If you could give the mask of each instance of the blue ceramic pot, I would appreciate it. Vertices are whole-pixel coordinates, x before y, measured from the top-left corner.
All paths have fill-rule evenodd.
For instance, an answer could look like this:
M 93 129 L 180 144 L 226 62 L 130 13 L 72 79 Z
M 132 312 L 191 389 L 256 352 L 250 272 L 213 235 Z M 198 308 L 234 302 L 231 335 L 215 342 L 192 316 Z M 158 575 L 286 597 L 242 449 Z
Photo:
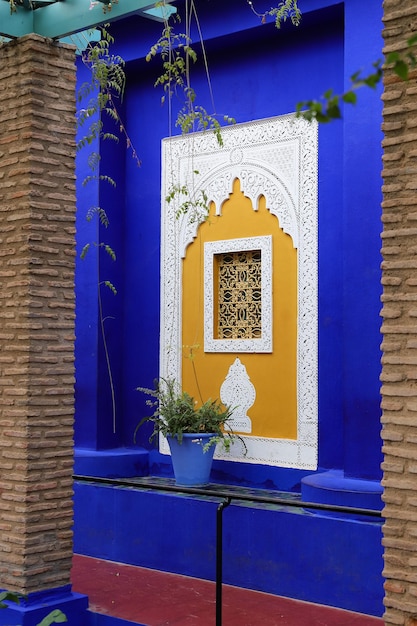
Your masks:
M 204 451 L 204 447 L 215 435 L 208 433 L 188 433 L 183 435 L 181 445 L 176 437 L 168 436 L 167 438 L 170 448 L 176 484 L 184 486 L 199 486 L 207 484 L 209 481 L 215 448 L 214 444 L 210 446 L 208 450 Z

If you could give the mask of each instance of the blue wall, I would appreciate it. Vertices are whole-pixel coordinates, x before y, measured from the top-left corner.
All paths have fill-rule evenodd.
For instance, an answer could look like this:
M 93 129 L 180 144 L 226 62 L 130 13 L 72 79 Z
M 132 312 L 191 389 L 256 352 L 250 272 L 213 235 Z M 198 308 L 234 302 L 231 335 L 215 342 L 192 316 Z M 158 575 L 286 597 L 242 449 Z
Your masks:
M 383 591 L 380 573 L 382 568 L 381 544 L 381 528 L 380 523 L 322 516 L 304 510 L 274 505 L 232 505 L 223 512 L 223 581 L 229 584 L 375 615 L 381 615 Z M 216 515 L 219 501 L 214 498 L 192 497 L 119 487 L 110 487 L 76 483 L 75 488 L 76 521 L 75 551 L 89 556 L 208 579 L 215 580 L 216 564 Z
M 162 90 L 152 86 L 161 69 L 157 60 L 147 64 L 143 56 L 160 34 L 161 24 L 133 17 L 127 22 L 115 22 L 113 30 L 119 50 L 127 61 L 128 84 L 122 108 L 129 136 L 142 162 L 140 169 L 122 140 L 118 147 L 102 141 L 102 168 L 117 180 L 117 189 L 101 186 L 98 200 L 110 214 L 111 226 L 99 239 L 110 242 L 119 256 L 115 265 L 102 260 L 101 279 L 111 279 L 119 289 L 117 298 L 104 289 L 104 312 L 114 378 L 117 404 L 116 433 L 113 433 L 108 378 L 97 317 L 93 266 L 84 261 L 78 274 L 77 347 L 77 445 L 100 449 L 132 446 L 134 427 L 146 411 L 143 398 L 135 390 L 138 385 L 150 386 L 158 374 L 160 247 L 160 140 L 169 134 L 167 105 L 161 105 Z M 323 469 L 342 468 L 350 476 L 373 479 L 380 478 L 379 399 L 379 308 L 380 286 L 379 277 L 380 187 L 380 101 L 377 93 L 361 91 L 358 106 L 345 108 L 343 120 L 319 128 L 319 465 Z M 340 94 L 356 68 L 368 69 L 380 53 L 380 3 L 375 0 L 359 7 L 355 0 L 342 3 L 304 1 L 301 5 L 304 15 L 300 28 L 287 27 L 278 32 L 272 23 L 262 25 L 251 11 L 232 1 L 227 3 L 230 19 L 222 13 L 221 21 L 210 3 L 202 2 L 198 12 L 204 30 L 216 111 L 234 116 L 240 122 L 292 112 L 299 100 L 318 96 L 330 87 Z M 200 63 L 192 74 L 200 102 L 211 109 L 205 74 Z M 81 199 L 79 233 L 86 229 L 83 213 L 89 200 Z M 270 469 L 272 480 L 278 484 L 284 470 Z M 148 448 L 147 431 L 142 432 L 139 443 Z
M 379 478 L 379 464 L 382 460 L 380 449 L 380 398 L 379 394 L 380 352 L 381 339 L 379 318 L 380 306 L 380 236 L 381 228 L 380 224 L 382 193 L 380 141 L 382 141 L 380 91 L 362 90 L 360 96 L 360 106 L 345 108 L 344 131 L 343 247 L 344 251 L 343 284 L 343 340 L 344 352 L 343 375 L 344 468 L 348 475 L 360 475 L 365 478 Z M 362 13 L 365 4 L 359 0 L 352 0 L 346 4 L 346 29 L 355 35 L 345 40 L 345 81 L 358 69 L 365 68 L 372 71 L 372 62 L 381 58 L 381 3 L 376 1 L 366 3 L 366 12 Z
M 102 169 L 118 181 L 116 190 L 103 186 L 79 189 L 78 237 L 80 248 L 88 238 L 111 243 L 119 257 L 115 265 L 102 259 L 100 280 L 111 279 L 118 289 L 117 297 L 103 290 L 103 305 L 117 401 L 116 429 L 113 433 L 112 408 L 97 309 L 97 254 L 79 264 L 77 283 L 77 328 L 76 445 L 85 450 L 108 452 L 112 460 L 130 458 L 125 449 L 149 449 L 147 428 L 140 432 L 136 448 L 132 441 L 136 424 L 147 412 L 144 398 L 135 388 L 150 385 L 158 375 L 159 360 L 161 139 L 179 130 L 168 126 L 168 105 L 161 105 L 162 91 L 152 86 L 161 69 L 157 60 L 147 63 L 143 58 L 162 31 L 159 23 L 134 16 L 113 25 L 117 51 L 125 58 L 128 81 L 122 110 L 128 134 L 142 162 L 139 169 L 122 139 L 119 146 L 102 142 Z M 361 90 L 356 107 L 345 107 L 342 120 L 319 127 L 319 473 L 328 469 L 333 491 L 350 489 L 349 477 L 375 482 L 375 489 L 365 485 L 364 493 L 377 490 L 381 459 L 379 392 L 380 351 L 379 320 L 380 298 L 381 105 L 378 91 Z M 278 32 L 272 22 L 262 25 L 244 1 L 201 0 L 198 8 L 207 50 L 216 111 L 243 122 L 292 112 L 298 101 L 317 97 L 331 87 L 339 94 L 349 85 L 349 76 L 358 69 L 371 70 L 371 63 L 381 56 L 381 1 L 298 0 L 304 17 L 298 30 L 288 25 Z M 230 557 L 226 569 L 229 582 L 304 599 L 380 614 L 382 594 L 380 528 L 374 524 L 279 512 L 244 510 L 235 506 L 228 512 L 229 528 L 241 529 L 234 535 L 226 529 Z M 132 546 L 137 547 L 138 564 L 211 578 L 212 546 L 203 549 L 203 558 L 192 548 L 197 564 L 167 550 L 148 540 L 149 522 L 143 512 L 149 506 L 160 520 L 175 514 L 180 528 L 190 507 L 195 531 L 192 541 L 199 541 L 199 523 L 211 525 L 206 513 L 211 504 L 185 502 L 183 498 L 143 496 L 137 501 L 120 490 L 95 490 L 92 502 L 85 486 L 76 489 L 76 551 L 132 563 Z M 216 461 L 212 476 L 217 482 L 300 492 L 304 471 Z M 131 472 L 171 475 L 170 459 L 150 448 L 148 459 L 131 463 Z M 108 210 L 111 223 L 106 231 L 84 221 L 89 203 L 98 201 Z M 194 67 L 193 80 L 201 104 L 212 110 L 202 62 Z M 79 155 L 79 181 L 86 170 L 85 156 Z M 317 495 L 317 500 L 332 501 L 332 490 Z M 258 11 L 269 9 L 272 3 L 258 0 Z M 129 475 L 123 462 L 113 474 Z M 255 565 L 254 577 L 241 555 Z M 323 480 L 308 488 L 322 490 Z M 105 473 L 106 455 L 98 461 Z M 252 541 L 260 542 L 252 554 Z M 281 534 L 289 538 L 282 546 Z M 267 540 L 259 538 L 259 527 Z

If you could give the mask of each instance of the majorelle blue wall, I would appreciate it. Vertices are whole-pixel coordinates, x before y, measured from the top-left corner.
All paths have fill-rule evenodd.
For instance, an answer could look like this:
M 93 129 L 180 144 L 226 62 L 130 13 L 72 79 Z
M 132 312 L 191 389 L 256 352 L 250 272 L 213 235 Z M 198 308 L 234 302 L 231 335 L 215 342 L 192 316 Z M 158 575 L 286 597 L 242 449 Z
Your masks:
M 131 140 L 142 162 L 139 168 L 122 138 L 119 146 L 107 141 L 101 142 L 102 172 L 116 179 L 116 189 L 107 184 L 80 186 L 86 172 L 87 149 L 79 154 L 79 205 L 78 238 L 79 251 L 87 241 L 110 243 L 117 253 L 116 264 L 102 253 L 100 280 L 113 280 L 119 295 L 102 288 L 103 312 L 114 381 L 117 413 L 114 426 L 109 382 L 100 334 L 97 306 L 97 252 L 94 246 L 85 261 L 79 261 L 77 280 L 77 383 L 76 446 L 101 450 L 132 446 L 134 426 L 146 412 L 143 396 L 135 390 L 137 386 L 151 386 L 158 373 L 159 328 L 160 202 L 161 139 L 170 133 L 167 106 L 161 106 L 162 91 L 152 86 L 161 69 L 157 60 L 147 64 L 143 57 L 160 35 L 161 24 L 138 17 L 113 24 L 117 50 L 126 59 L 128 82 L 121 112 Z M 380 479 L 379 396 L 380 348 L 379 320 L 380 296 L 381 105 L 378 91 L 361 90 L 357 106 L 344 107 L 343 120 L 319 127 L 319 464 L 322 469 L 343 469 L 347 476 L 373 480 Z M 358 69 L 371 70 L 371 62 L 381 57 L 380 2 L 372 0 L 364 5 L 359 0 L 337 3 L 326 0 L 302 0 L 303 20 L 301 26 L 277 31 L 272 23 L 262 25 L 249 8 L 231 0 L 220 9 L 221 20 L 212 0 L 199 2 L 199 14 L 205 36 L 216 109 L 242 122 L 292 112 L 298 101 L 318 96 L 330 87 L 340 93 L 348 84 L 348 77 Z M 251 483 L 269 482 L 287 488 L 298 478 L 291 471 L 240 467 L 234 463 L 232 468 L 219 464 L 222 472 L 236 474 Z M 89 207 L 99 204 L 107 210 L 111 224 L 98 235 L 96 219 L 88 223 L 84 218 Z M 204 71 L 198 65 L 192 79 L 200 101 L 211 110 Z M 139 433 L 139 443 L 148 449 L 147 432 Z M 80 67 L 80 80 L 85 80 L 85 71 Z M 156 464 L 163 460 L 153 455 Z
M 142 162 L 139 168 L 122 138 L 119 145 L 101 142 L 101 170 L 116 179 L 117 188 L 102 184 L 82 187 L 87 157 L 79 156 L 79 200 L 78 243 L 80 251 L 87 240 L 109 242 L 118 254 L 116 264 L 95 250 L 77 268 L 76 439 L 76 473 L 102 475 L 172 475 L 169 459 L 150 447 L 147 428 L 141 430 L 137 444 L 132 443 L 135 425 L 148 412 L 137 386 L 150 386 L 158 375 L 159 359 L 161 139 L 179 130 L 169 127 L 167 104 L 161 105 L 161 90 L 152 86 L 161 69 L 157 59 L 148 64 L 143 58 L 161 34 L 161 23 L 135 16 L 112 25 L 116 49 L 126 61 L 127 85 L 121 111 L 130 139 Z M 215 461 L 212 479 L 227 484 L 300 492 L 303 478 L 303 498 L 379 508 L 381 457 L 379 391 L 380 353 L 380 298 L 381 106 L 379 90 L 362 89 L 356 106 L 345 106 L 342 120 L 319 127 L 319 467 L 316 473 L 281 468 Z M 245 1 L 200 0 L 196 4 L 205 40 L 216 111 L 242 122 L 293 112 L 298 101 L 318 97 L 329 88 L 340 94 L 349 85 L 349 76 L 359 69 L 372 70 L 372 62 L 381 57 L 381 0 L 345 0 L 298 0 L 304 18 L 298 29 L 289 25 L 277 32 L 272 22 L 261 24 Z M 229 546 L 228 582 L 376 614 L 382 613 L 380 524 L 314 515 L 256 513 L 245 507 L 234 507 Z M 212 560 L 212 546 L 197 548 L 199 526 L 208 523 L 200 504 L 181 498 L 138 495 L 136 501 L 129 490 L 93 487 L 76 484 L 75 551 L 209 578 L 205 560 Z M 144 506 L 161 522 L 171 516 L 172 505 L 177 525 L 190 527 L 189 514 L 196 520 L 188 549 L 182 541 L 167 562 L 167 550 L 157 550 L 160 535 L 149 530 L 153 523 L 142 512 Z M 116 404 L 114 419 L 106 360 L 101 338 L 97 294 L 97 256 L 100 260 L 100 280 L 113 280 L 118 296 L 100 287 Z M 193 83 L 201 104 L 212 110 L 204 69 L 200 61 L 193 70 Z M 102 206 L 109 214 L 110 226 L 98 232 L 97 222 L 84 220 L 90 203 Z M 258 13 L 271 8 L 270 0 L 253 2 Z M 153 555 L 142 552 L 148 536 Z M 186 561 L 182 552 L 195 553 L 197 559 Z M 287 545 L 278 542 L 285 533 Z M 85 72 L 80 63 L 80 81 Z

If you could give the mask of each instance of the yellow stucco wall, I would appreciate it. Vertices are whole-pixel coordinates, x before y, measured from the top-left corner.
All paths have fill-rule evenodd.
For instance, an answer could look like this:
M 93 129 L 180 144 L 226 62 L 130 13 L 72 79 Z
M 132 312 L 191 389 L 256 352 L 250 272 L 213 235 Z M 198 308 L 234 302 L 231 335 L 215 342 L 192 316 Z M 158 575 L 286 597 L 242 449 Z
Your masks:
M 183 388 L 196 398 L 200 400 L 196 380 L 196 373 L 203 400 L 219 398 L 221 385 L 236 357 L 243 363 L 256 390 L 256 399 L 248 414 L 252 421 L 252 436 L 293 439 L 297 437 L 297 254 L 290 236 L 282 232 L 276 217 L 270 214 L 265 204 L 265 199 L 261 197 L 255 211 L 251 202 L 240 189 L 240 181 L 235 181 L 232 195 L 223 204 L 220 217 L 215 215 L 214 207 L 211 207 L 209 219 L 199 227 L 197 238 L 188 246 L 183 264 L 183 322 L 182 335 L 183 349 L 182 372 Z M 204 327 L 203 305 L 204 293 L 204 242 L 211 241 L 261 236 L 272 234 L 273 283 L 273 353 L 204 353 Z

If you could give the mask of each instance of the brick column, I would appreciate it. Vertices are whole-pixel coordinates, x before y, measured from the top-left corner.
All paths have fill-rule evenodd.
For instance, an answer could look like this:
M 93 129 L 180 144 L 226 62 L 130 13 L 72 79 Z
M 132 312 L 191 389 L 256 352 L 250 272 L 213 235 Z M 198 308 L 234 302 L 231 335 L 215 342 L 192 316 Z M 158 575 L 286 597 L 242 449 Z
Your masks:
M 386 70 L 384 82 L 384 145 L 383 195 L 383 305 L 382 314 L 383 350 L 382 393 L 384 454 L 383 479 L 386 522 L 384 528 L 385 568 L 385 623 L 391 625 L 417 626 L 417 89 L 415 77 L 407 82 L 400 81 L 391 70 Z M 384 23 L 385 53 L 395 50 L 404 51 L 406 41 L 417 28 L 417 3 L 413 0 L 384 0 Z
M 0 587 L 28 594 L 69 585 L 72 554 L 73 505 L 72 498 L 74 384 L 74 347 L 75 183 L 75 57 L 73 47 L 58 45 L 35 34 L 0 46 L 0 405 Z

